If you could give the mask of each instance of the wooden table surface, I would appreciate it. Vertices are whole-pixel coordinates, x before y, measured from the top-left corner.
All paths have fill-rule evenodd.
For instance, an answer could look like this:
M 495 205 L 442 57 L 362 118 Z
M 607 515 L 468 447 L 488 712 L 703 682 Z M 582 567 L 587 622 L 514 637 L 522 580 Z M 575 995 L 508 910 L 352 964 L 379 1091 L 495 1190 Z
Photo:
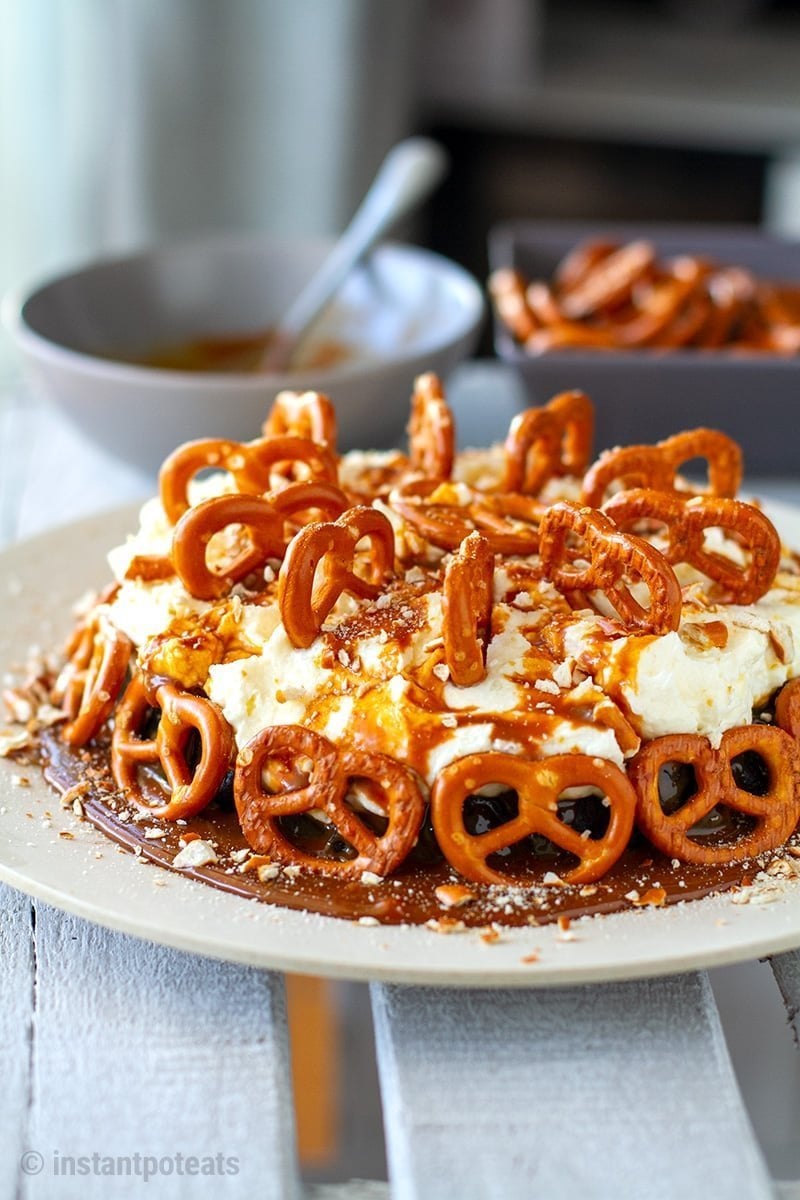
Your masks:
M 277 974 L 179 953 L 86 923 L 4 887 L 0 890 L 0 1200 L 70 1197 L 366 1197 L 531 1200 L 670 1200 L 681 1196 L 717 1200 L 800 1197 L 800 1184 L 773 1178 L 787 1173 L 768 1166 L 769 1130 L 753 1133 L 758 1113 L 744 1104 L 719 1015 L 729 1033 L 737 1028 L 736 1068 L 763 1052 L 768 997 L 750 1005 L 733 967 L 715 975 L 716 995 L 705 972 L 635 982 L 530 991 L 474 991 L 371 985 L 371 1000 L 390 1181 L 326 1185 L 302 1183 L 296 1153 L 285 980 Z M 152 481 L 97 451 L 12 378 L 0 388 L 0 543 L 148 494 Z M 290 982 L 297 1112 L 316 1104 L 317 1139 L 325 1140 L 325 1081 L 331 1082 L 325 1007 L 314 1003 L 313 986 Z M 495 364 L 474 364 L 460 370 L 451 392 L 463 442 L 474 444 L 500 433 L 521 401 L 512 383 Z M 796 1039 L 800 1030 L 800 954 L 793 952 L 754 968 L 760 984 L 773 975 Z M 338 1070 L 363 1128 L 381 1129 L 354 1041 L 339 1047 Z M 788 1119 L 784 1163 L 799 1149 L 800 1088 L 782 1104 L 777 1068 L 777 1122 Z M 755 484 L 769 494 L 800 503 L 800 485 L 781 479 Z M 800 1060 L 785 1035 L 777 1054 L 792 1080 L 800 1080 Z M 487 386 L 495 390 L 491 406 L 479 402 Z M 313 1148 L 308 1129 L 300 1128 L 300 1145 Z

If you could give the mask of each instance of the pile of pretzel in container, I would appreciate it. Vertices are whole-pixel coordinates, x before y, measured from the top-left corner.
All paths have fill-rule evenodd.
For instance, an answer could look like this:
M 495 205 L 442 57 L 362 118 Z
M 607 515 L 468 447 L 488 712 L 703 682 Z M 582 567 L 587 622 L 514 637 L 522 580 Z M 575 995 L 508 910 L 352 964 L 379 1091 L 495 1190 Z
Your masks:
M 601 640 L 649 645 L 679 629 L 686 606 L 712 618 L 693 628 L 704 646 L 725 650 L 727 608 L 740 620 L 772 588 L 779 571 L 789 603 L 800 604 L 800 575 L 763 511 L 735 498 L 743 470 L 740 448 L 721 432 L 697 428 L 653 445 L 616 448 L 592 460 L 593 411 L 585 394 L 569 391 L 514 418 L 504 445 L 490 451 L 455 454 L 453 420 L 436 376 L 419 377 L 412 399 L 408 454 L 337 455 L 334 408 L 321 394 L 281 394 L 259 438 L 245 445 L 212 438 L 182 445 L 162 466 L 159 495 L 172 537 L 168 553 L 132 555 L 124 579 L 148 587 L 177 579 L 205 621 L 206 641 L 193 625 L 165 659 L 163 638 L 138 646 L 114 624 L 115 585 L 79 620 L 55 692 L 67 718 L 60 736 L 73 749 L 110 736 L 111 770 L 125 802 L 160 822 L 186 821 L 208 807 L 232 771 L 236 811 L 249 848 L 272 862 L 339 878 L 383 877 L 399 871 L 426 827 L 455 873 L 472 884 L 524 885 L 540 877 L 552 858 L 516 873 L 507 849 L 539 839 L 561 855 L 561 882 L 587 885 L 610 871 L 635 836 L 679 863 L 724 864 L 748 860 L 785 843 L 800 821 L 800 683 L 783 667 L 782 689 L 768 715 L 725 730 L 717 746 L 696 733 L 676 732 L 644 740 L 620 690 L 594 700 L 596 720 L 612 730 L 622 750 L 619 763 L 593 753 L 557 752 L 536 736 L 536 721 L 551 721 L 578 675 L 563 680 L 564 631 L 583 614 Z M 379 740 L 392 721 L 387 707 L 357 735 L 359 704 L 369 705 L 367 668 L 342 651 L 341 628 L 387 642 L 388 612 L 394 613 L 391 640 L 411 639 L 418 597 L 441 606 L 441 634 L 425 645 L 422 664 L 402 683 L 429 752 L 469 715 L 470 688 L 479 694 L 496 639 L 498 602 L 523 610 L 534 653 L 529 677 L 516 680 L 526 710 L 496 713 L 495 745 L 445 760 L 426 780 L 421 757 L 386 754 Z M 239 743 L 222 707 L 207 696 L 209 661 L 248 653 L 245 646 L 225 644 L 223 626 L 244 604 L 275 608 L 274 624 L 298 660 L 329 640 L 331 667 L 352 679 L 351 725 L 334 734 L 310 708 L 304 723 L 270 724 Z M 510 819 L 479 829 L 466 816 L 472 796 L 501 792 L 517 796 Z M 311 851 L 292 840 L 290 819 L 307 813 L 338 835 L 339 852 Z M 564 796 L 602 795 L 605 824 L 580 831 L 562 818 Z M 658 782 L 663 768 L 678 763 L 694 771 L 695 789 L 678 808 L 664 803 Z M 192 480 L 210 467 L 228 473 L 227 491 L 190 503 Z M 683 463 L 707 459 L 709 479 L 701 489 L 680 476 Z M 758 787 L 743 781 L 736 764 L 758 759 Z M 702 822 L 721 810 L 733 818 L 710 835 Z M 593 686 L 588 659 L 581 664 L 584 691 Z M 774 640 L 777 667 L 793 654 Z M 458 705 L 445 703 L 446 688 L 458 689 Z
M 532 355 L 551 350 L 701 349 L 794 355 L 800 351 L 800 288 L 767 283 L 740 266 L 721 266 L 706 258 L 684 254 L 670 259 L 660 259 L 652 243 L 637 240 L 623 245 L 605 240 L 592 240 L 579 244 L 557 266 L 552 281 L 528 280 L 519 270 L 504 267 L 491 274 L 489 285 L 496 314 L 518 342 Z

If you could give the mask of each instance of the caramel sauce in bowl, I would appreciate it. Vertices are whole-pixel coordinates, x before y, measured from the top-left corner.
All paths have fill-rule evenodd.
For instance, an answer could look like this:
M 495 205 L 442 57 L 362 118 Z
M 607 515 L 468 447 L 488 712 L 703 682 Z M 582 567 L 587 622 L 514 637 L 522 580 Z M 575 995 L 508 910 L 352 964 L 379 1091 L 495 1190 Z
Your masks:
M 272 333 L 268 330 L 264 332 L 235 334 L 224 336 L 205 335 L 170 344 L 156 346 L 150 351 L 143 354 L 133 354 L 122 351 L 105 356 L 112 360 L 155 369 L 208 373 L 257 373 L 262 354 L 271 341 Z M 331 368 L 352 360 L 358 354 L 355 348 L 340 341 L 330 338 L 316 341 L 305 352 L 299 351 L 296 365 L 298 370 Z
M 90 440 L 119 458 L 155 475 L 165 457 L 185 439 L 222 436 L 244 442 L 255 435 L 276 395 L 283 390 L 318 390 L 335 397 L 339 411 L 340 448 L 395 445 L 402 433 L 414 379 L 424 369 L 447 375 L 476 346 L 486 306 L 480 284 L 457 264 L 414 246 L 386 243 L 377 248 L 364 268 L 354 272 L 299 349 L 296 369 L 267 373 L 253 370 L 264 338 L 326 257 L 332 241 L 215 232 L 169 243 L 122 258 L 103 259 L 5 298 L 3 320 L 37 389 L 79 426 Z

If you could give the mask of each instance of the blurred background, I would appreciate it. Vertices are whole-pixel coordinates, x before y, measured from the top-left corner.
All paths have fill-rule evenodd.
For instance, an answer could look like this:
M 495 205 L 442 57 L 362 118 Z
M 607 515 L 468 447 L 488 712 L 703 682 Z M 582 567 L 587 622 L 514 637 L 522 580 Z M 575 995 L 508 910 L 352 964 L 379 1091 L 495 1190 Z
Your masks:
M 176 235 L 225 228 L 284 233 L 335 234 L 343 228 L 390 144 L 411 132 L 433 133 L 452 153 L 452 174 L 424 215 L 401 234 L 449 255 L 484 278 L 487 228 L 502 218 L 547 216 L 738 222 L 800 234 L 800 0 L 403 0 L 403 4 L 358 0 L 12 0 L 2 0 L 0 55 L 0 292 L 100 253 L 124 251 Z

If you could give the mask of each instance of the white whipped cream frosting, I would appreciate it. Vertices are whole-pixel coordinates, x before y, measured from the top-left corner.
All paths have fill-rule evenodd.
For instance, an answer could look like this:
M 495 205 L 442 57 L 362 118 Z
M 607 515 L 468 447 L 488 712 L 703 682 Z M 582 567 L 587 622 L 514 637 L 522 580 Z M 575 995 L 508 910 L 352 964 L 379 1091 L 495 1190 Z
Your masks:
M 442 638 L 441 593 L 423 591 L 413 605 L 417 621 L 412 635 L 400 639 L 392 636 L 392 595 L 384 602 L 386 634 L 366 633 L 336 650 L 338 632 L 358 608 L 374 602 L 345 600 L 334 610 L 322 634 L 306 650 L 293 647 L 282 625 L 274 592 L 257 604 L 234 596 L 228 616 L 237 629 L 240 652 L 210 666 L 205 689 L 222 709 L 242 747 L 264 727 L 276 724 L 307 724 L 341 744 L 355 741 L 412 764 L 430 784 L 446 764 L 470 753 L 500 749 L 519 754 L 534 746 L 537 756 L 580 752 L 621 764 L 635 749 L 635 733 L 643 740 L 674 732 L 701 733 L 717 745 L 725 730 L 751 721 L 752 710 L 787 680 L 800 674 L 800 575 L 781 575 L 770 593 L 749 607 L 703 604 L 690 595 L 679 631 L 659 636 L 604 637 L 601 616 L 586 609 L 563 618 L 564 601 L 548 583 L 532 584 L 515 595 L 504 569 L 495 576 L 495 604 L 484 679 L 470 687 L 458 687 L 440 669 L 439 710 L 427 712 L 416 699 L 420 678 Z M 140 647 L 179 624 L 201 623 L 212 605 L 189 596 L 177 579 L 150 583 L 124 578 L 133 555 L 168 553 L 172 530 L 157 499 L 143 506 L 139 530 L 109 557 L 121 587 L 108 608 L 110 619 Z M 557 611 L 564 625 L 562 662 L 543 659 L 535 631 Z M 634 744 L 592 713 L 609 696 L 634 732 Z M 230 489 L 228 478 L 221 474 L 191 488 L 192 503 Z M 723 647 L 691 636 L 705 621 L 725 625 L 727 640 Z M 361 472 L 371 459 L 361 453 L 342 472 Z M 471 461 L 469 473 L 495 466 Z M 399 518 L 393 515 L 398 541 L 404 536 Z M 442 555 L 432 555 L 431 570 Z

